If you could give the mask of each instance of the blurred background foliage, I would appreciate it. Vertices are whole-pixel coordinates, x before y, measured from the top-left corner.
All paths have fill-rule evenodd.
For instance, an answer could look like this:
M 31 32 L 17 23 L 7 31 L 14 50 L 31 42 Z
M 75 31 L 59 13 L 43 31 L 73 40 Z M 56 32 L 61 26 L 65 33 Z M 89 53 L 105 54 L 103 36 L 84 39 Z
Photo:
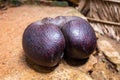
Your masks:
M 25 4 L 32 5 L 37 5 L 42 6 L 40 5 L 50 6 L 54 6 L 65 7 L 69 7 L 67 6 L 72 7 L 73 7 L 86 16 L 89 15 L 90 7 L 90 0 L 0 0 L 0 8 L 1 10 L 5 10 L 9 8 L 10 7 L 17 7 Z
M 66 6 L 73 6 L 74 7 L 78 5 L 79 0 L 0 0 L 0 8 L 2 8 L 6 6 L 15 6 L 15 7 L 25 4 L 31 4 L 40 5 L 44 5 L 57 6 L 65 7 Z

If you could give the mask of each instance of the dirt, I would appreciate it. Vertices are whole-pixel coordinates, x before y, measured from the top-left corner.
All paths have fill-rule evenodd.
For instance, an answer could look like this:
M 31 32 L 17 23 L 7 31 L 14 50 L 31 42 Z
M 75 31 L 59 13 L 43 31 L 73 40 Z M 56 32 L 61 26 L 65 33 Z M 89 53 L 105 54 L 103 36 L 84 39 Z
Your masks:
M 105 58 L 104 54 L 99 51 L 96 50 L 93 54 L 85 64 L 81 66 L 72 66 L 68 64 L 65 60 L 62 60 L 60 64 L 54 69 L 48 73 L 43 73 L 40 71 L 44 69 L 35 64 L 33 64 L 28 60 L 26 59 L 25 54 L 22 48 L 22 35 L 24 31 L 27 26 L 28 25 L 33 22 L 41 19 L 45 17 L 54 17 L 62 15 L 66 16 L 64 15 L 70 16 L 68 15 L 80 16 L 84 18 L 84 19 L 86 18 L 72 8 L 68 7 L 57 7 L 41 6 L 23 5 L 25 6 L 17 7 L 13 7 L 9 8 L 6 10 L 0 11 L 0 80 L 44 80 L 93 80 L 91 79 L 98 80 L 120 80 L 119 73 L 116 69 L 115 65 L 110 62 Z M 112 39 L 101 36 L 98 36 L 98 39 L 104 39 L 110 41 L 116 48 L 120 53 L 120 47 L 116 47 L 119 46 L 120 46 L 120 44 L 117 43 L 113 40 Z M 108 67 L 111 66 L 112 66 L 112 68 Z
M 99 47 L 98 45 L 98 50 L 97 51 L 94 55 L 97 59 L 98 61 L 91 70 L 90 73 L 91 77 L 96 80 L 119 80 L 120 78 L 119 74 L 120 76 L 120 71 L 118 70 L 117 69 L 117 65 L 119 65 L 119 63 L 117 64 L 112 63 L 107 57 L 108 56 L 105 56 L 104 50 L 99 50 L 100 45 Z M 110 43 L 115 50 L 116 53 L 117 51 L 120 55 L 120 43 L 106 36 L 103 36 L 99 35 L 98 38 L 97 42 L 99 43 L 97 44 L 101 44 L 98 42 L 102 41 L 106 41 Z M 102 47 L 106 47 L 107 51 L 109 48 L 109 54 L 111 54 L 112 47 L 111 49 L 108 47 L 107 46 L 107 44 L 105 44 L 106 46 L 100 46 Z

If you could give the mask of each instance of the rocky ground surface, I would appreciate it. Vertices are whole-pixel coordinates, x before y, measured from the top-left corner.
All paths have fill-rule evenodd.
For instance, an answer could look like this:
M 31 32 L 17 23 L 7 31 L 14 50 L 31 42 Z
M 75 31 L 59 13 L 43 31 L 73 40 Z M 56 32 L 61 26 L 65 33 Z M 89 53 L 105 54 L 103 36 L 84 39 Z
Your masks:
M 97 42 L 98 46 L 97 48 L 87 61 L 83 64 L 81 60 L 81 63 L 73 61 L 68 61 L 62 60 L 60 64 L 56 67 L 52 69 L 46 69 L 35 64 L 30 61 L 26 58 L 24 54 L 25 54 L 22 48 L 22 35 L 24 31 L 24 30 L 30 23 L 41 19 L 45 17 L 54 17 L 62 15 L 63 16 L 72 16 L 72 15 L 76 16 L 80 16 L 84 18 L 85 20 L 85 17 L 83 16 L 78 12 L 72 8 L 68 7 L 53 7 L 45 6 L 47 7 L 41 6 L 34 6 L 26 5 L 28 6 L 15 7 L 9 8 L 6 10 L 1 10 L 0 13 L 0 80 L 120 80 L 120 43 L 105 36 L 102 36 L 97 33 L 96 34 L 98 38 Z M 48 71 L 46 74 L 45 71 Z

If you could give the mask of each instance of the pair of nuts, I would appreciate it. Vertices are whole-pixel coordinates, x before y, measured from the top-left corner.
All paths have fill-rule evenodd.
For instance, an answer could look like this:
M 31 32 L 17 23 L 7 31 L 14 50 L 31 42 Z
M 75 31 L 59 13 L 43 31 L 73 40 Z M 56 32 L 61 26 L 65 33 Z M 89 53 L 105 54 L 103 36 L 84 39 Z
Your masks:
M 56 65 L 60 62 L 61 59 L 63 54 L 64 54 L 69 57 L 76 59 L 84 59 L 89 57 L 92 52 L 93 52 L 96 47 L 96 38 L 95 33 L 93 29 L 89 23 L 83 19 L 79 17 L 73 16 L 59 16 L 55 18 L 45 18 L 41 20 L 30 24 L 25 30 L 23 36 L 22 42 L 24 51 L 25 51 L 27 57 L 35 63 L 42 66 L 48 67 L 52 67 Z

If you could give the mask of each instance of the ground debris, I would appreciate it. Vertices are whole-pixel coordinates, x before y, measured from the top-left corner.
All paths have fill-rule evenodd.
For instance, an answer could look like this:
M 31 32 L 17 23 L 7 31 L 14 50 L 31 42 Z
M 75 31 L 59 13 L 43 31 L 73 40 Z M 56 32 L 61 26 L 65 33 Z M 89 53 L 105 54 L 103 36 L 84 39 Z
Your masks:
M 98 36 L 98 42 L 97 53 L 94 54 L 94 55 L 97 59 L 99 61 L 95 64 L 93 69 L 91 69 L 93 70 L 89 72 L 89 76 L 90 74 L 92 78 L 96 80 L 120 80 L 120 75 L 119 77 L 120 73 L 120 69 L 119 62 L 120 57 L 118 48 L 119 46 L 117 45 L 120 45 L 113 40 L 104 36 Z

